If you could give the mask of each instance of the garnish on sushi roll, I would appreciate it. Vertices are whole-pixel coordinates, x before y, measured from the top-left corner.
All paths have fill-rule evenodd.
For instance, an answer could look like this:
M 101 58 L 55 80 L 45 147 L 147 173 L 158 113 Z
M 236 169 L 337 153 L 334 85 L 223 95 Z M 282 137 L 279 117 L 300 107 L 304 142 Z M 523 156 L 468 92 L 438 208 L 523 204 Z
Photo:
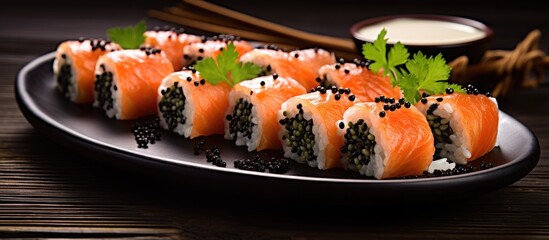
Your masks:
M 446 158 L 458 164 L 465 164 L 469 161 L 477 159 L 492 150 L 496 145 L 499 122 L 499 111 L 496 99 L 491 98 L 489 94 L 482 95 L 472 86 L 462 87 L 461 85 L 448 83 L 451 68 L 449 67 L 441 54 L 434 56 L 427 56 L 418 51 L 410 60 L 408 52 L 404 45 L 398 43 L 386 53 L 385 29 L 383 29 L 374 43 L 368 43 L 363 46 L 364 57 L 374 62 L 369 67 L 377 72 L 381 71 L 390 77 L 393 85 L 400 87 L 406 100 L 417 107 L 425 116 L 428 122 L 435 140 L 435 158 Z

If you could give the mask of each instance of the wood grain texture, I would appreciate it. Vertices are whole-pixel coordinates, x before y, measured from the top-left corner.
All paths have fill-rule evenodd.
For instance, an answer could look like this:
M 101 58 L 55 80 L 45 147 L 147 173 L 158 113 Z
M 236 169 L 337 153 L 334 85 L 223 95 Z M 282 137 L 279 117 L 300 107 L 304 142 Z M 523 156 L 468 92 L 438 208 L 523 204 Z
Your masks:
M 57 42 L 54 35 L 47 38 L 36 38 L 31 34 L 24 38 L 4 33 L 0 35 L 0 130 L 0 238 L 18 239 L 26 238 L 77 239 L 308 239 L 469 239 L 549 239 L 549 106 L 549 87 L 546 82 L 540 89 L 513 92 L 508 98 L 499 100 L 501 109 L 525 124 L 537 136 L 542 150 L 540 160 L 536 168 L 521 180 L 507 187 L 464 200 L 433 205 L 407 206 L 405 199 L 400 206 L 362 206 L 359 201 L 334 209 L 312 208 L 293 209 L 291 203 L 277 205 L 248 202 L 244 199 L 231 200 L 211 192 L 193 192 L 192 188 L 172 184 L 140 174 L 104 165 L 54 142 L 34 129 L 21 114 L 15 100 L 13 92 L 15 76 L 22 66 L 35 57 L 55 49 Z M 538 25 L 539 15 L 529 21 L 522 13 L 516 18 L 524 24 Z M 513 24 L 504 35 L 529 31 Z M 502 24 L 508 23 L 501 15 L 493 14 L 489 18 Z M 49 21 L 66 22 L 62 17 L 48 16 Z M 112 21 L 123 23 L 127 20 L 119 16 Z M 38 27 L 34 26 L 25 30 L 30 32 Z M 34 16 L 38 22 L 41 16 Z

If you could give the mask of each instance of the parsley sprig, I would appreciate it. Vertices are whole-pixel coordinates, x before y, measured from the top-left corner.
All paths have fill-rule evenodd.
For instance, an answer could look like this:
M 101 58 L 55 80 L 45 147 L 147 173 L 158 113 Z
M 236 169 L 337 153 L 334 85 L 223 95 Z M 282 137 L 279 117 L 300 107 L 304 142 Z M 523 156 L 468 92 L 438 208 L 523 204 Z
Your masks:
M 201 77 L 211 84 L 215 85 L 221 82 L 224 82 L 228 84 L 232 87 L 239 82 L 257 77 L 261 71 L 261 67 L 250 62 L 244 63 L 238 61 L 238 54 L 232 41 L 230 41 L 227 46 L 215 59 L 212 57 L 208 57 L 198 62 L 194 67 L 194 68 L 200 72 Z
M 447 88 L 451 88 L 456 92 L 466 92 L 457 84 L 451 84 L 447 82 L 451 71 L 451 67 L 447 65 L 445 60 L 440 53 L 434 57 L 425 55 L 420 51 L 414 54 L 412 59 L 410 59 L 408 50 L 402 43 L 398 42 L 389 50 L 388 55 L 386 47 L 387 41 L 385 37 L 387 32 L 386 29 L 382 29 L 377 38 L 373 43 L 367 43 L 363 45 L 363 54 L 365 58 L 373 61 L 369 68 L 375 73 L 382 71 L 388 75 L 393 86 L 399 86 L 403 93 L 406 101 L 414 104 L 421 99 L 420 91 L 423 91 L 431 95 L 444 93 Z
M 145 39 L 144 34 L 147 28 L 145 21 L 141 20 L 133 26 L 121 27 L 114 27 L 107 29 L 107 34 L 110 40 L 120 45 L 124 49 L 136 49 L 140 47 L 144 43 Z

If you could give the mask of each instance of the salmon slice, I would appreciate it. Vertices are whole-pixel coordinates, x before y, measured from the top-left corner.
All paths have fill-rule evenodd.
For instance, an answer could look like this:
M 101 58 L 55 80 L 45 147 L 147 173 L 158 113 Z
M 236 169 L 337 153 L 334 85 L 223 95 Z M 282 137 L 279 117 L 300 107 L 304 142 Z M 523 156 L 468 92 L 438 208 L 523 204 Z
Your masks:
M 324 65 L 318 72 L 321 81 L 324 81 L 323 85 L 327 86 L 334 85 L 340 88 L 350 88 L 361 102 L 369 102 L 374 101 L 375 98 L 382 95 L 386 97 L 398 99 L 404 96 L 398 86 L 393 87 L 388 76 L 383 76 L 381 72 L 379 74 L 375 74 L 366 67 L 355 63 L 342 63 L 344 64 L 336 63 L 338 64 Z
M 199 73 L 194 70 L 184 70 L 176 72 L 170 74 L 164 78 L 161 85 L 158 90 L 158 108 L 160 123 L 162 128 L 172 131 L 191 139 L 201 136 L 208 136 L 224 133 L 224 124 L 225 114 L 228 104 L 228 98 L 231 87 L 225 83 L 214 85 L 210 84 L 201 78 Z
M 118 44 L 98 39 L 87 39 L 85 40 L 68 40 L 61 43 L 57 48 L 53 66 L 54 78 L 56 79 L 57 89 L 67 98 L 76 103 L 91 103 L 94 99 L 94 84 L 95 76 L 94 72 L 97 61 L 99 57 L 109 52 L 122 49 Z
M 283 143 L 284 156 L 300 163 L 306 163 L 310 166 L 320 169 L 327 169 L 341 167 L 340 156 L 340 149 L 343 144 L 343 139 L 337 135 L 337 127 L 336 122 L 342 119 L 345 110 L 354 104 L 355 96 L 348 91 L 341 90 L 336 88 L 328 90 L 323 88 L 319 88 L 313 92 L 293 97 L 284 102 L 278 114 L 278 118 L 279 122 L 283 127 L 279 133 L 279 137 Z
M 250 80 L 243 81 L 234 86 L 229 95 L 229 106 L 226 113 L 225 134 L 225 139 L 234 139 L 237 145 L 241 146 L 245 145 L 249 151 L 259 151 L 267 149 L 281 149 L 281 143 L 278 137 L 280 126 L 277 117 L 277 113 L 282 103 L 292 97 L 307 93 L 306 89 L 293 79 L 280 77 L 276 75 L 263 76 Z
M 487 154 L 495 147 L 498 133 L 499 116 L 499 112 L 496 99 L 482 95 L 455 93 L 449 94 L 429 96 L 416 104 L 417 108 L 426 116 L 432 129 L 432 132 L 435 138 L 435 144 L 437 149 L 436 156 L 444 158 L 445 157 L 459 164 L 465 164 Z
M 160 54 L 160 50 L 148 48 L 142 48 L 140 49 L 123 50 L 111 52 L 100 57 L 95 70 L 96 77 L 95 84 L 95 97 L 94 106 L 98 107 L 104 110 L 108 117 L 115 117 L 116 119 L 123 120 L 135 119 L 143 116 L 157 114 L 157 91 L 163 78 L 173 72 L 173 67 L 170 61 L 164 56 Z
M 191 34 L 187 34 L 182 31 L 176 31 L 174 28 L 169 30 L 152 30 L 144 32 L 145 38 L 145 46 L 154 47 L 162 50 L 162 54 L 163 54 L 169 59 L 173 66 L 174 70 L 178 71 L 181 70 L 184 65 L 183 52 L 184 47 L 192 43 L 201 42 L 201 37 Z
M 235 46 L 235 50 L 238 54 L 239 58 L 244 54 L 254 49 L 253 47 L 248 41 L 242 40 L 238 37 L 233 35 L 225 35 L 221 35 L 208 38 L 202 38 L 202 41 L 200 42 L 190 44 L 184 47 L 183 51 L 184 65 L 187 66 L 193 66 L 197 62 L 205 58 L 210 57 L 216 58 L 221 52 L 222 50 L 226 48 L 228 43 L 232 41 Z
M 403 177 L 413 175 L 420 175 L 427 170 L 432 161 L 435 149 L 433 136 L 424 115 L 414 106 L 406 103 L 392 111 L 386 109 L 385 105 L 392 105 L 384 102 L 361 102 L 347 109 L 338 125 L 339 129 L 338 134 L 344 142 L 341 151 L 343 155 L 342 162 L 344 168 L 357 171 L 368 176 L 373 176 L 378 179 Z
M 263 67 L 265 75 L 276 73 L 282 77 L 295 79 L 307 89 L 312 89 L 319 85 L 316 79 L 318 75 L 318 70 L 324 65 L 329 64 L 333 64 L 336 62 L 334 54 L 322 49 L 305 49 L 288 52 L 278 49 L 273 49 L 257 48 L 242 56 L 240 60 L 243 62 L 251 62 Z

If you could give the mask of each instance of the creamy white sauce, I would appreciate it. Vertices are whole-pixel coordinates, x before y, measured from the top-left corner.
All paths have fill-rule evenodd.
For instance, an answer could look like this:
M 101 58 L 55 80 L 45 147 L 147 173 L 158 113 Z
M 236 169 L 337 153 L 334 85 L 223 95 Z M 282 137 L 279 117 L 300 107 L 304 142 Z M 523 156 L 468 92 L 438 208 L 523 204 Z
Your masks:
M 453 44 L 477 40 L 484 37 L 486 33 L 476 28 L 467 25 L 439 20 L 432 20 L 409 18 L 401 18 L 378 23 L 359 29 L 358 34 L 362 36 L 365 40 L 372 41 L 376 39 L 380 31 L 384 28 L 387 30 L 388 43 L 394 44 L 399 41 L 404 44 L 414 45 Z

